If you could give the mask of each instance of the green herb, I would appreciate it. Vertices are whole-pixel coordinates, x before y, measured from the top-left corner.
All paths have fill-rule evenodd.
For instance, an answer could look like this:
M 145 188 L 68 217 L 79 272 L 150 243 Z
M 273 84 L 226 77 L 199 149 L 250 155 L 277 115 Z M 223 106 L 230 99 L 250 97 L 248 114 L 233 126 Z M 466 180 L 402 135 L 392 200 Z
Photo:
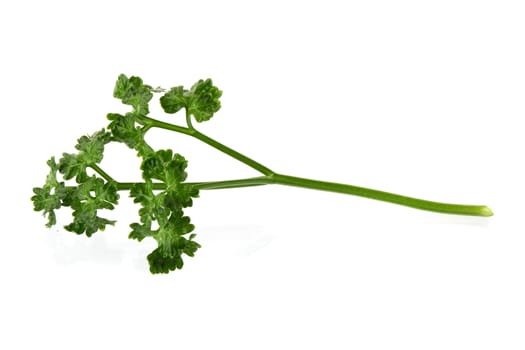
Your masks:
M 440 213 L 480 216 L 492 216 L 492 210 L 486 206 L 449 204 L 429 201 L 351 185 L 314 180 L 279 174 L 250 158 L 199 132 L 192 124 L 192 118 L 199 123 L 210 120 L 221 107 L 219 99 L 223 93 L 209 80 L 200 80 L 188 90 L 181 86 L 173 87 L 167 91 L 144 84 L 141 78 L 119 75 L 114 91 L 114 96 L 133 109 L 124 115 L 113 113 L 107 115 L 109 123 L 106 129 L 100 130 L 89 136 L 81 136 L 76 146 L 77 154 L 64 153 L 57 163 L 53 156 L 47 163 L 50 170 L 43 187 L 34 188 L 33 204 L 36 211 L 42 211 L 47 218 L 47 228 L 56 224 L 56 210 L 66 206 L 72 209 L 73 221 L 64 227 L 68 231 L 89 236 L 98 231 L 103 231 L 107 225 L 114 225 L 115 221 L 99 216 L 99 210 L 112 209 L 118 203 L 120 191 L 129 191 L 129 196 L 140 205 L 138 222 L 131 223 L 129 237 L 140 241 L 148 237 L 154 238 L 159 246 L 147 256 L 151 273 L 166 273 L 183 267 L 183 255 L 193 256 L 200 246 L 195 240 L 194 227 L 189 217 L 184 215 L 184 209 L 193 205 L 193 198 L 198 197 L 200 190 L 221 189 L 274 184 L 287 185 L 359 196 Z M 186 182 L 188 161 L 182 156 L 170 150 L 154 150 L 145 140 L 145 135 L 152 127 L 184 134 L 195 138 L 249 166 L 259 172 L 261 176 L 251 178 L 193 183 Z M 106 173 L 99 165 L 103 158 L 105 146 L 111 142 L 121 142 L 134 150 L 141 159 L 142 181 L 131 183 L 119 182 Z M 165 112 L 172 115 L 184 109 L 186 127 L 149 118 L 149 104 L 155 93 L 162 93 L 160 103 Z

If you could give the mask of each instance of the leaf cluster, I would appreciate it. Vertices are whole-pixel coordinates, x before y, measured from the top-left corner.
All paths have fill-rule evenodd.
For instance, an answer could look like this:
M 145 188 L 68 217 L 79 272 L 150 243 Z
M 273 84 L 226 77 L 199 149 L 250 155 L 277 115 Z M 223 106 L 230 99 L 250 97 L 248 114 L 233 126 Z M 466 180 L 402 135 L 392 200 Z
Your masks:
M 56 224 L 56 210 L 62 207 L 71 207 L 73 211 L 73 222 L 63 227 L 69 231 L 90 236 L 97 231 L 105 229 L 106 225 L 113 225 L 115 221 L 98 216 L 98 211 L 104 209 L 113 209 L 114 205 L 118 204 L 119 197 L 116 184 L 112 181 L 107 181 L 96 175 L 87 175 L 87 169 L 95 166 L 102 161 L 104 148 L 110 139 L 110 134 L 103 129 L 90 136 L 82 136 L 75 147 L 79 152 L 74 154 L 65 152 L 57 164 L 53 156 L 48 162 L 49 170 L 44 186 L 33 188 L 34 195 L 31 197 L 36 211 L 42 211 L 48 219 L 46 226 L 49 227 Z M 63 180 L 75 180 L 76 185 L 66 186 L 65 181 L 57 180 L 60 173 Z
M 183 267 L 182 254 L 193 256 L 200 245 L 194 241 L 195 233 L 188 236 L 194 229 L 194 225 L 190 223 L 190 218 L 184 215 L 183 209 L 192 206 L 194 197 L 198 197 L 198 191 L 184 182 L 187 176 L 186 172 L 187 162 L 181 155 L 175 154 L 170 150 L 159 150 L 142 162 L 141 168 L 145 182 L 136 184 L 131 188 L 130 197 L 134 198 L 134 202 L 142 205 L 139 211 L 140 223 L 131 224 L 132 231 L 128 237 L 140 241 L 146 237 L 152 237 L 157 241 L 158 247 L 148 255 L 151 273 L 165 273 Z M 159 180 L 165 185 L 165 189 L 159 193 L 154 193 L 152 187 L 153 179 Z
M 173 114 L 185 107 L 187 114 L 194 116 L 197 122 L 207 121 L 212 118 L 214 114 L 220 109 L 221 105 L 219 99 L 222 95 L 222 91 L 214 86 L 211 79 L 204 80 L 200 80 L 192 86 L 190 90 L 186 90 L 183 86 L 178 86 L 172 88 L 159 99 L 162 107 L 166 113 Z
M 191 115 L 199 122 L 208 120 L 219 110 L 221 91 L 213 85 L 210 79 L 200 80 L 187 90 L 180 86 L 167 91 L 146 85 L 140 77 L 121 75 L 117 79 L 112 95 L 131 107 L 131 111 L 123 114 L 107 113 L 108 126 L 90 136 L 81 136 L 75 147 L 78 153 L 64 153 L 57 163 L 53 156 L 47 163 L 50 169 L 44 185 L 33 189 L 34 194 L 31 198 L 36 211 L 42 211 L 47 218 L 47 228 L 57 223 L 55 211 L 63 207 L 71 207 L 74 221 L 64 226 L 65 230 L 88 236 L 105 229 L 106 225 L 114 225 L 115 221 L 99 216 L 100 210 L 112 210 L 118 204 L 119 196 L 118 191 L 129 189 L 129 195 L 139 206 L 139 221 L 131 224 L 129 238 L 141 241 L 148 237 L 155 239 L 158 245 L 147 257 L 151 273 L 166 273 L 183 267 L 183 255 L 193 256 L 200 246 L 195 240 L 194 227 L 189 217 L 184 214 L 184 209 L 193 205 L 193 198 L 198 197 L 198 190 L 185 182 L 187 162 L 183 156 L 169 149 L 156 151 L 145 141 L 145 135 L 152 125 L 148 116 L 150 111 L 149 104 L 155 93 L 165 92 L 159 100 L 166 113 L 174 113 L 185 107 L 187 117 Z M 140 158 L 143 181 L 127 186 L 114 180 L 99 167 L 106 145 L 111 142 L 119 142 L 136 151 Z

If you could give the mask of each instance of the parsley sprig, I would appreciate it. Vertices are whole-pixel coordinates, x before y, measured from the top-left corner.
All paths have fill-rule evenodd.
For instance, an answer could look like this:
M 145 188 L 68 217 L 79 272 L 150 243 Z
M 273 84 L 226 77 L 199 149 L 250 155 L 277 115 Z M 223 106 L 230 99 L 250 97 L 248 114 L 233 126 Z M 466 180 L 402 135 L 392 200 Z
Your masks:
M 112 95 L 131 107 L 131 111 L 125 114 L 108 113 L 108 126 L 88 136 L 80 136 L 75 147 L 78 153 L 64 153 L 58 161 L 53 157 L 47 161 L 49 172 L 44 185 L 33 189 L 34 194 L 31 198 L 35 211 L 42 211 L 47 218 L 46 226 L 51 227 L 57 223 L 55 210 L 65 207 L 72 208 L 73 221 L 63 227 L 68 231 L 89 236 L 105 229 L 107 225 L 114 225 L 116 221 L 100 216 L 100 211 L 113 209 L 118 203 L 120 191 L 127 191 L 134 202 L 140 205 L 138 221 L 131 224 L 129 238 L 140 241 L 149 237 L 156 240 L 158 246 L 147 257 L 151 273 L 166 273 L 182 268 L 184 264 L 183 255 L 193 256 L 200 246 L 195 240 L 194 226 L 189 217 L 184 214 L 184 209 L 193 206 L 193 199 L 198 197 L 200 190 L 220 189 L 277 184 L 349 194 L 441 213 L 480 216 L 492 216 L 492 211 L 488 206 L 451 204 L 429 201 L 351 185 L 309 179 L 280 174 L 254 160 L 200 132 L 192 125 L 192 118 L 198 123 L 209 121 L 221 107 L 220 98 L 223 92 L 215 87 L 210 79 L 199 80 L 189 90 L 180 85 L 167 90 L 146 85 L 140 77 L 128 77 L 122 74 L 118 78 Z M 261 176 L 251 178 L 193 183 L 187 181 L 187 159 L 169 149 L 154 150 L 145 140 L 146 133 L 153 127 L 179 133 L 192 137 L 234 158 L 259 172 Z M 112 142 L 119 142 L 134 150 L 141 160 L 142 181 L 130 183 L 117 181 L 100 167 L 106 145 Z M 175 114 L 184 109 L 186 127 L 161 121 L 150 117 L 149 104 L 155 93 L 161 93 L 160 104 L 166 113 Z

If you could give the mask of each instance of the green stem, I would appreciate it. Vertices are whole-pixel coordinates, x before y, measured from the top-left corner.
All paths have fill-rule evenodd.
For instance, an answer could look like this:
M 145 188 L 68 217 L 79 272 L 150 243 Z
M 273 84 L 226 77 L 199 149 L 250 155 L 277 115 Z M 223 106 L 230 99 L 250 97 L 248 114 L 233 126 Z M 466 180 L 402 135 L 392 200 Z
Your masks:
M 122 191 L 132 190 L 130 189 L 135 185 L 140 183 L 132 182 L 120 182 L 118 183 L 117 184 L 117 190 Z M 153 183 L 152 185 L 152 189 L 155 190 L 162 190 L 166 189 L 166 187 L 164 183 Z
M 99 174 L 99 175 L 107 181 L 110 182 L 115 182 L 115 181 L 111 176 L 101 169 L 98 165 L 94 164 L 93 164 L 89 166 L 89 167 Z
M 189 184 L 200 190 L 225 189 L 236 188 L 257 186 L 270 184 L 275 183 L 271 177 L 264 176 L 259 177 L 249 178 L 243 179 L 231 180 L 210 182 L 188 183 Z
M 244 155 L 195 130 L 189 123 L 187 128 L 167 123 L 143 116 L 141 120 L 146 126 L 160 128 L 185 134 L 193 137 L 213 147 L 262 173 L 265 176 L 246 179 L 210 182 L 202 182 L 192 184 L 199 189 L 221 189 L 273 184 L 278 184 L 334 192 L 358 196 L 401 205 L 428 211 L 451 214 L 479 216 L 492 216 L 493 212 L 489 207 L 480 205 L 469 205 L 453 204 L 430 201 L 415 198 L 377 190 L 350 185 L 302 178 L 278 174 L 263 165 Z M 129 189 L 132 184 L 120 183 L 118 189 Z M 163 184 L 155 184 L 156 187 Z M 153 189 L 163 189 L 159 187 Z
M 418 209 L 441 213 L 478 216 L 492 216 L 493 212 L 489 207 L 478 205 L 469 205 L 453 204 L 429 201 L 391 193 L 367 188 L 344 184 L 314 180 L 285 175 L 275 174 L 273 177 L 274 183 L 318 190 L 341 193 L 373 199 L 377 200 L 406 206 Z
M 185 111 L 186 115 L 186 121 L 187 125 L 190 130 L 195 130 L 192 124 L 191 118 L 191 114 L 190 114 L 188 109 L 186 107 Z
M 136 120 L 141 123 L 142 123 L 147 130 L 148 130 L 153 127 L 169 130 L 188 135 L 190 135 L 194 132 L 191 129 L 184 127 L 165 122 L 148 117 L 144 116 L 140 116 L 140 120 Z
M 216 181 L 202 182 L 186 182 L 185 184 L 192 186 L 199 190 L 226 189 L 246 187 L 265 185 L 274 183 L 272 179 L 268 177 L 263 176 L 259 177 L 231 180 Z M 117 184 L 117 189 L 124 191 L 130 190 L 134 185 L 139 184 L 134 182 L 121 182 Z M 152 190 L 165 190 L 166 188 L 165 184 L 156 182 L 152 184 Z
M 226 189 L 273 184 L 278 184 L 345 194 L 363 197 L 396 204 L 422 210 L 450 214 L 478 216 L 492 216 L 493 212 L 489 207 L 480 205 L 469 205 L 453 204 L 430 201 L 362 187 L 344 184 L 315 180 L 279 174 L 274 174 L 269 176 L 265 176 L 242 179 L 220 181 L 187 183 L 200 190 Z M 134 183 L 118 183 L 119 190 L 129 190 Z M 158 190 L 165 189 L 164 184 L 160 183 L 153 183 L 153 189 Z
M 268 168 L 252 159 L 213 139 L 203 134 L 192 128 L 188 128 L 164 122 L 147 117 L 141 117 L 141 122 L 150 127 L 154 127 L 173 131 L 191 136 L 230 156 L 256 170 L 264 175 L 269 176 L 275 173 Z
M 263 165 L 248 157 L 234 150 L 229 147 L 224 145 L 217 141 L 195 130 L 191 135 L 192 136 L 209 145 L 226 154 L 247 165 L 261 173 L 266 176 L 270 176 L 275 173 L 271 170 Z

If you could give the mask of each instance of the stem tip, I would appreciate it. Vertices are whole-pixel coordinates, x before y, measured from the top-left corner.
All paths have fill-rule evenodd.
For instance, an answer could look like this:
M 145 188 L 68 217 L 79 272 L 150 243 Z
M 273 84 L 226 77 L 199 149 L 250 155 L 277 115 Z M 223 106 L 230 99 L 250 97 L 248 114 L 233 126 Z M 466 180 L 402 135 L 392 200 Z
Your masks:
M 487 207 L 488 206 L 483 206 L 480 210 L 481 217 L 482 216 L 489 217 L 489 216 L 493 216 L 494 214 L 491 208 Z

